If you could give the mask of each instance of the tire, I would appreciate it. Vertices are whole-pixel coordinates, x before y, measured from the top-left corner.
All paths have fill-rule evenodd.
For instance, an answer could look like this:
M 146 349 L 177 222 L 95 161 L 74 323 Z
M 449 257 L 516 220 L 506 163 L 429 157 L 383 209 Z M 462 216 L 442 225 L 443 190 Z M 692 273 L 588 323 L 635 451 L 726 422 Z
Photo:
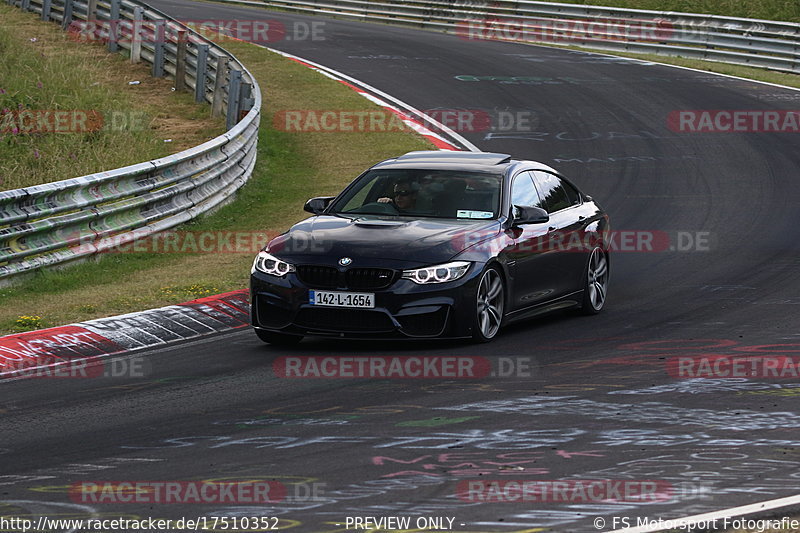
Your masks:
M 303 338 L 302 336 L 285 334 L 269 331 L 256 329 L 255 332 L 261 341 L 277 346 L 293 346 L 299 343 Z
M 475 302 L 475 320 L 473 332 L 473 340 L 480 342 L 489 342 L 496 336 L 502 323 L 505 301 L 505 286 L 500 272 L 494 267 L 489 267 L 482 274 L 477 288 Z
M 603 308 L 607 299 L 609 275 L 609 263 L 607 253 L 597 246 L 592 251 L 589 257 L 583 283 L 584 291 L 582 304 L 580 310 L 583 314 L 590 315 L 598 314 Z

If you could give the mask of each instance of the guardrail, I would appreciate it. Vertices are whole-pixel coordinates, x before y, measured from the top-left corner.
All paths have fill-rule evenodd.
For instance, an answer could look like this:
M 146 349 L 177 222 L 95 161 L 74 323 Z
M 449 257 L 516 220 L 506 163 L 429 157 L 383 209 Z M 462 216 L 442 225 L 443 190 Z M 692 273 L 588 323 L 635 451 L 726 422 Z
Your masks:
M 232 3 L 275 7 L 293 11 L 331 15 L 365 21 L 372 21 L 435 29 L 460 35 L 466 39 L 493 39 L 523 42 L 567 44 L 608 51 L 624 51 L 700 59 L 800 73 L 800 24 L 793 23 L 698 14 L 642 10 L 536 1 L 484 0 L 397 1 L 333 0 L 299 1 L 219 0 Z
M 99 36 L 111 51 L 130 49 L 131 60 L 151 63 L 154 77 L 170 75 L 176 79 L 176 90 L 193 89 L 196 101 L 210 103 L 214 115 L 226 114 L 226 133 L 199 146 L 167 157 L 122 168 L 52 183 L 0 192 L 0 280 L 43 267 L 81 259 L 179 225 L 221 204 L 233 195 L 250 177 L 255 163 L 261 104 L 260 88 L 251 73 L 230 53 L 157 10 L 133 0 L 7 0 L 8 4 L 41 14 L 42 20 L 60 22 L 63 28 L 78 32 L 91 32 L 93 40 Z

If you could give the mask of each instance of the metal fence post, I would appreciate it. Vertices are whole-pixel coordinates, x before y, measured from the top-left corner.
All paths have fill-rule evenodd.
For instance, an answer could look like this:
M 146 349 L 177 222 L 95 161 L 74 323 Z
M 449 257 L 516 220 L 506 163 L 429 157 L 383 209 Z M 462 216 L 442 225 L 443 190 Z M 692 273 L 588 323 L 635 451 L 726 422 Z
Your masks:
M 133 63 L 137 63 L 141 60 L 142 38 L 142 24 L 144 17 L 144 11 L 143 7 L 138 6 L 134 8 L 133 15 L 130 56 L 130 61 Z
M 182 28 L 178 30 L 177 35 L 178 40 L 177 45 L 176 70 L 175 77 L 175 88 L 176 92 L 182 92 L 186 90 L 186 67 L 187 45 L 187 31 Z
M 228 58 L 224 56 L 219 56 L 217 60 L 215 74 L 215 80 L 212 101 L 212 117 L 217 117 L 222 114 L 223 100 L 224 97 L 222 89 L 225 83 L 225 79 L 227 75 Z
M 252 96 L 253 88 L 252 83 L 242 81 L 240 94 L 239 113 L 239 120 L 243 119 L 246 114 L 253 106 L 255 101 Z
M 235 67 L 229 70 L 228 99 L 226 117 L 226 129 L 228 130 L 232 129 L 239 120 L 240 91 L 241 89 L 242 71 Z
M 110 15 L 109 26 L 108 43 L 107 47 L 110 52 L 117 52 L 119 48 L 118 39 L 119 41 L 120 21 L 120 6 L 121 0 L 110 0 Z
M 8 278 L 70 261 L 81 260 L 152 233 L 175 227 L 219 204 L 220 198 L 233 198 L 236 192 L 251 176 L 257 148 L 259 121 L 248 122 L 236 141 L 235 151 L 227 150 L 230 135 L 218 135 L 212 140 L 177 154 L 105 172 L 99 172 L 51 184 L 38 190 L 19 189 L 1 192 L 0 221 L 0 284 L 4 285 Z M 136 0 L 6 0 L 10 5 L 62 26 L 75 37 L 87 40 L 106 38 L 109 50 L 130 49 L 134 61 L 155 59 L 154 75 L 176 74 L 178 89 L 190 90 L 196 63 L 199 89 L 195 92 L 201 100 L 211 100 L 213 61 L 217 61 L 216 99 L 220 117 L 227 103 L 228 69 L 234 69 L 229 108 L 232 120 L 236 109 L 241 113 L 243 92 L 260 91 L 245 67 L 216 44 L 193 38 L 194 32 L 184 28 L 177 40 L 180 60 L 175 60 L 172 32 L 181 26 L 177 20 L 155 13 Z M 198 187 L 196 182 L 206 180 L 207 167 L 223 165 L 226 172 L 215 178 L 212 186 Z M 41 227 L 33 238 L 27 225 L 30 220 L 39 220 Z M 20 239 L 20 247 L 11 249 L 4 245 L 12 239 Z M 241 85 L 242 77 L 255 86 Z M 260 106 L 252 110 L 253 117 L 260 112 Z M 94 211 L 95 218 L 84 216 Z M 178 69 L 172 70 L 173 60 Z
M 154 52 L 152 71 L 153 77 L 159 78 L 164 76 L 164 57 L 165 51 L 166 23 L 164 19 L 155 21 Z
M 195 101 L 198 103 L 202 103 L 205 99 L 207 75 L 207 62 L 209 45 L 205 44 L 199 44 L 197 47 L 196 72 L 195 91 Z
M 66 30 L 69 28 L 72 22 L 73 8 L 73 4 L 74 0 L 64 0 L 64 9 L 62 23 L 62 29 Z

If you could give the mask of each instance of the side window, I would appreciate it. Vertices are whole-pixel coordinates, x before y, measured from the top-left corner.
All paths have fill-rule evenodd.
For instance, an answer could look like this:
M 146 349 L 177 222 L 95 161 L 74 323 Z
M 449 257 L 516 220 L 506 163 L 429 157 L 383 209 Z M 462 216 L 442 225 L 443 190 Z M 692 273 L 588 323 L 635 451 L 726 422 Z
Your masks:
M 564 184 L 558 177 L 547 172 L 539 171 L 534 171 L 534 180 L 537 189 L 542 199 L 542 206 L 549 214 L 571 206 L 574 203 L 568 194 Z M 577 200 L 577 193 L 573 192 L 575 195 Z
M 511 193 L 511 205 L 535 206 L 540 207 L 540 198 L 534 185 L 531 172 L 522 172 L 515 177 L 512 184 Z
M 571 205 L 577 205 L 581 203 L 580 193 L 577 190 L 577 189 L 568 182 L 562 179 L 561 178 L 561 182 L 566 192 Z

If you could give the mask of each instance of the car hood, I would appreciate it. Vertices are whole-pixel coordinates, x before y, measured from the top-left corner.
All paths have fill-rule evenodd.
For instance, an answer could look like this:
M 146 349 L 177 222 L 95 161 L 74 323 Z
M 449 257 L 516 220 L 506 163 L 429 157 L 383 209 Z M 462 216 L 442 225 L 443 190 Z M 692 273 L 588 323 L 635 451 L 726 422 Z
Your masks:
M 491 221 L 418 219 L 412 220 L 401 217 L 363 217 L 353 218 L 340 216 L 320 215 L 304 220 L 270 242 L 267 251 L 289 262 L 336 265 L 343 256 L 353 259 L 352 266 L 389 266 L 393 263 L 404 265 L 429 265 L 448 261 L 469 247 L 497 235 L 500 230 L 500 224 L 496 219 Z

